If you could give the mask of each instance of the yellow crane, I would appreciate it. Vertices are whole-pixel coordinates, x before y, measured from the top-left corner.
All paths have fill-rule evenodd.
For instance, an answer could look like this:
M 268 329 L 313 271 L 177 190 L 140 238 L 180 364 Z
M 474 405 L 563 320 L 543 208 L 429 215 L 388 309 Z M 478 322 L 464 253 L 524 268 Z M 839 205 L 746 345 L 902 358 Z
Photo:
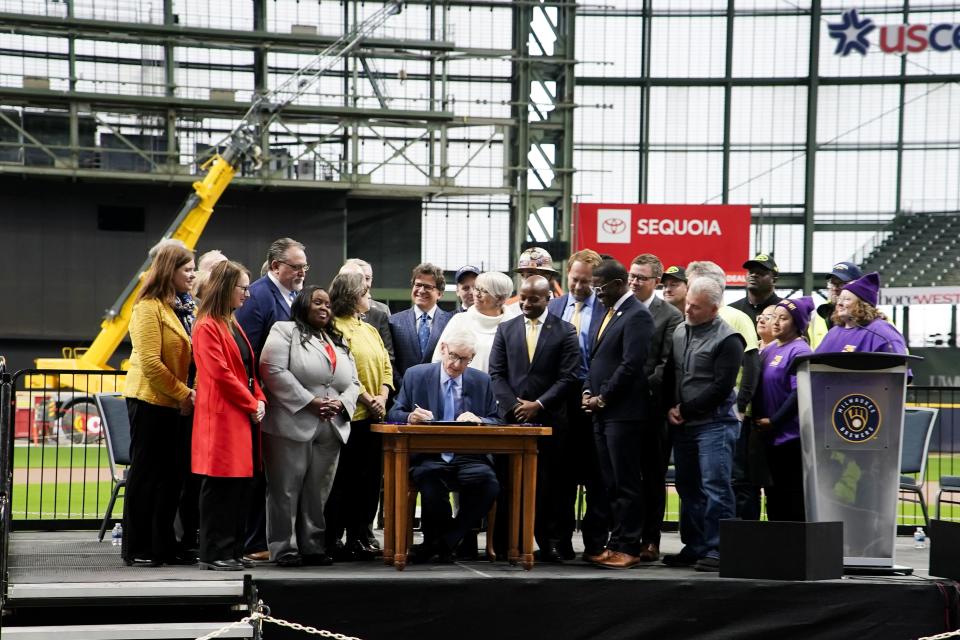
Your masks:
M 261 166 L 261 150 L 256 141 L 280 115 L 285 107 L 310 90 L 321 77 L 392 16 L 401 12 L 403 0 L 392 0 L 327 47 L 273 90 L 257 96 L 238 125 L 216 148 L 224 148 L 223 152 L 215 154 L 200 167 L 205 173 L 202 179 L 193 183 L 193 193 L 188 196 L 178 214 L 161 239 L 178 239 L 191 249 L 195 247 L 219 199 L 229 185 L 243 160 L 251 161 L 255 170 Z M 73 390 L 80 393 L 65 396 L 58 393 L 52 418 L 58 418 L 74 405 L 93 406 L 92 400 L 84 395 L 123 389 L 123 377 L 98 375 L 92 373 L 113 370 L 107 363 L 127 334 L 133 305 L 140 288 L 142 276 L 151 264 L 149 256 L 104 316 L 99 333 L 88 348 L 64 348 L 62 358 L 38 358 L 35 362 L 38 369 L 56 372 L 26 376 L 25 385 L 30 389 L 55 390 L 60 389 Z

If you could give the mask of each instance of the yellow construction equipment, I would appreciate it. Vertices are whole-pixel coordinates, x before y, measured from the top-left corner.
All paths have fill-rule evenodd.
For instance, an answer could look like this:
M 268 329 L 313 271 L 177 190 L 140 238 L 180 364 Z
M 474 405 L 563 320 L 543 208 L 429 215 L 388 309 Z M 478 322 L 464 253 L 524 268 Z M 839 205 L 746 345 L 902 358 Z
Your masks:
M 223 152 L 212 156 L 200 169 L 207 171 L 203 179 L 193 183 L 194 192 L 187 198 L 179 213 L 162 238 L 181 240 L 190 250 L 195 247 L 219 199 L 229 185 L 243 160 L 250 161 L 255 171 L 261 164 L 261 150 L 255 141 L 260 140 L 260 131 L 267 131 L 285 107 L 310 90 L 322 76 L 354 49 L 377 28 L 402 9 L 402 0 L 385 3 L 380 9 L 330 45 L 284 81 L 278 88 L 256 97 L 240 123 L 224 140 Z M 98 335 L 88 348 L 65 349 L 62 358 L 37 358 L 37 369 L 60 371 L 65 373 L 27 376 L 26 385 L 32 389 L 71 389 L 88 394 L 120 390 L 123 386 L 123 376 L 84 375 L 80 372 L 112 370 L 107 363 L 127 333 L 133 305 L 140 287 L 142 276 L 151 263 L 149 256 L 105 315 Z

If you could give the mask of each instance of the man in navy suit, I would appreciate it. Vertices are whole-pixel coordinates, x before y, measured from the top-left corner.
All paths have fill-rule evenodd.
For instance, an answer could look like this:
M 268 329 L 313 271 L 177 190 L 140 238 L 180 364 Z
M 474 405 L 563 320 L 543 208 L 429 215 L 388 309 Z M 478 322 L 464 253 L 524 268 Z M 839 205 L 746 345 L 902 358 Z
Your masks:
M 257 358 L 260 353 L 272 326 L 277 321 L 285 321 L 290 319 L 290 308 L 296 296 L 303 287 L 305 276 L 309 269 L 304 245 L 290 238 L 282 238 L 274 241 L 270 246 L 267 258 L 269 265 L 266 275 L 253 282 L 249 287 L 250 298 L 236 311 L 236 318 L 249 339 Z
M 268 268 L 267 274 L 253 282 L 249 288 L 250 298 L 236 311 L 236 319 L 246 334 L 253 348 L 255 357 L 259 362 L 259 357 L 274 322 L 290 320 L 290 308 L 295 298 L 302 289 L 306 273 L 309 269 L 304 245 L 290 238 L 279 238 L 270 245 L 267 256 Z M 255 563 L 269 562 L 270 557 L 267 548 L 265 524 L 265 485 L 262 472 L 257 472 L 254 478 L 250 508 L 247 519 L 247 540 L 245 544 L 245 561 Z
M 554 436 L 555 446 L 558 450 L 564 472 L 556 479 L 561 505 L 559 528 L 559 551 L 565 560 L 572 560 L 575 556 L 572 544 L 572 537 L 575 527 L 575 509 L 578 484 L 586 488 L 586 509 L 581 526 L 586 556 L 598 555 L 606 545 L 608 533 L 602 512 L 595 508 L 602 501 L 603 487 L 595 452 L 592 417 L 581 409 L 581 395 L 578 390 L 570 394 L 568 413 L 568 430 Z M 569 293 L 553 299 L 548 304 L 548 312 L 576 326 L 584 373 L 588 371 L 592 345 L 592 336 L 597 332 L 606 310 L 602 303 L 592 290 L 593 269 L 601 264 L 601 256 L 593 250 L 585 249 L 572 254 L 568 260 L 567 285 Z
M 429 363 L 432 357 L 442 331 L 453 314 L 439 308 L 437 304 L 445 289 L 445 281 L 442 269 L 429 263 L 423 263 L 414 268 L 411 280 L 411 297 L 413 304 L 411 308 L 390 316 L 389 321 L 393 342 L 395 358 L 395 365 L 394 369 L 395 381 L 401 380 L 407 369 L 417 364 Z
M 606 509 L 611 534 L 605 550 L 598 555 L 584 556 L 587 560 L 608 568 L 631 568 L 640 562 L 643 520 L 643 486 L 639 463 L 641 458 L 644 421 L 649 419 L 649 389 L 644 370 L 654 330 L 653 318 L 647 308 L 636 299 L 628 286 L 627 271 L 620 262 L 606 258 L 593 272 L 593 288 L 607 310 L 593 340 L 590 368 L 582 394 L 582 408 L 593 415 L 595 445 L 608 501 L 599 507 Z
M 578 389 L 582 380 L 581 357 L 575 327 L 546 312 L 551 293 L 549 280 L 538 275 L 526 279 L 520 287 L 519 298 L 522 315 L 503 323 L 498 327 L 491 351 L 489 369 L 501 415 L 506 422 L 541 423 L 552 427 L 557 437 L 566 430 L 570 394 Z M 560 534 L 559 525 L 565 509 L 571 506 L 560 499 L 561 487 L 557 480 L 565 472 L 555 444 L 555 438 L 547 438 L 540 441 L 536 503 L 535 534 L 540 550 L 539 559 L 560 563 L 563 559 L 559 549 Z
M 468 530 L 486 514 L 499 492 L 499 486 L 488 456 L 447 452 L 439 454 L 423 454 L 415 456 L 411 462 L 411 479 L 420 492 L 424 543 L 413 547 L 409 559 L 411 563 L 425 562 L 437 556 L 444 562 L 452 561 L 455 548 Z M 476 352 L 476 340 L 471 332 L 453 332 L 440 345 L 442 358 L 440 362 L 413 366 L 408 370 L 394 404 L 387 416 L 388 421 L 416 424 L 438 421 L 454 421 L 472 423 L 499 423 L 498 408 L 488 374 L 468 367 Z M 460 492 L 459 509 L 456 518 L 452 517 L 449 498 L 450 491 Z

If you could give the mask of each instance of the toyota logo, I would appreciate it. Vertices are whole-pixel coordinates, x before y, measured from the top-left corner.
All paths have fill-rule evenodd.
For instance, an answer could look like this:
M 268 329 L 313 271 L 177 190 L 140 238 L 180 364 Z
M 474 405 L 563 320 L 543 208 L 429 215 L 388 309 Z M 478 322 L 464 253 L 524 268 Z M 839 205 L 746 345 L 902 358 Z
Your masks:
M 614 235 L 622 234 L 626 229 L 626 224 L 622 219 L 614 218 L 608 218 L 602 221 L 602 227 L 605 232 Z

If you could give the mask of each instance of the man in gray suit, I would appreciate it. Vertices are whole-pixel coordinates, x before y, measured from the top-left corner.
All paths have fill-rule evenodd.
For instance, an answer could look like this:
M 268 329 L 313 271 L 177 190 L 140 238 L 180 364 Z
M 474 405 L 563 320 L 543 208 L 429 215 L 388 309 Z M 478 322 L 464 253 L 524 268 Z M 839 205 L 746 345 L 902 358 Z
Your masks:
M 651 396 L 649 420 L 643 423 L 644 431 L 640 462 L 643 485 L 643 533 L 640 556 L 642 562 L 652 562 L 659 559 L 660 532 L 663 524 L 666 502 L 665 476 L 669 458 L 670 445 L 666 421 L 667 408 L 663 402 L 662 384 L 665 367 L 670 363 L 672 348 L 672 337 L 676 327 L 683 321 L 683 316 L 677 309 L 657 296 L 655 292 L 663 274 L 663 266 L 658 257 L 652 254 L 642 254 L 633 259 L 628 276 L 628 283 L 634 295 L 650 311 L 654 321 L 654 331 L 645 367 Z

